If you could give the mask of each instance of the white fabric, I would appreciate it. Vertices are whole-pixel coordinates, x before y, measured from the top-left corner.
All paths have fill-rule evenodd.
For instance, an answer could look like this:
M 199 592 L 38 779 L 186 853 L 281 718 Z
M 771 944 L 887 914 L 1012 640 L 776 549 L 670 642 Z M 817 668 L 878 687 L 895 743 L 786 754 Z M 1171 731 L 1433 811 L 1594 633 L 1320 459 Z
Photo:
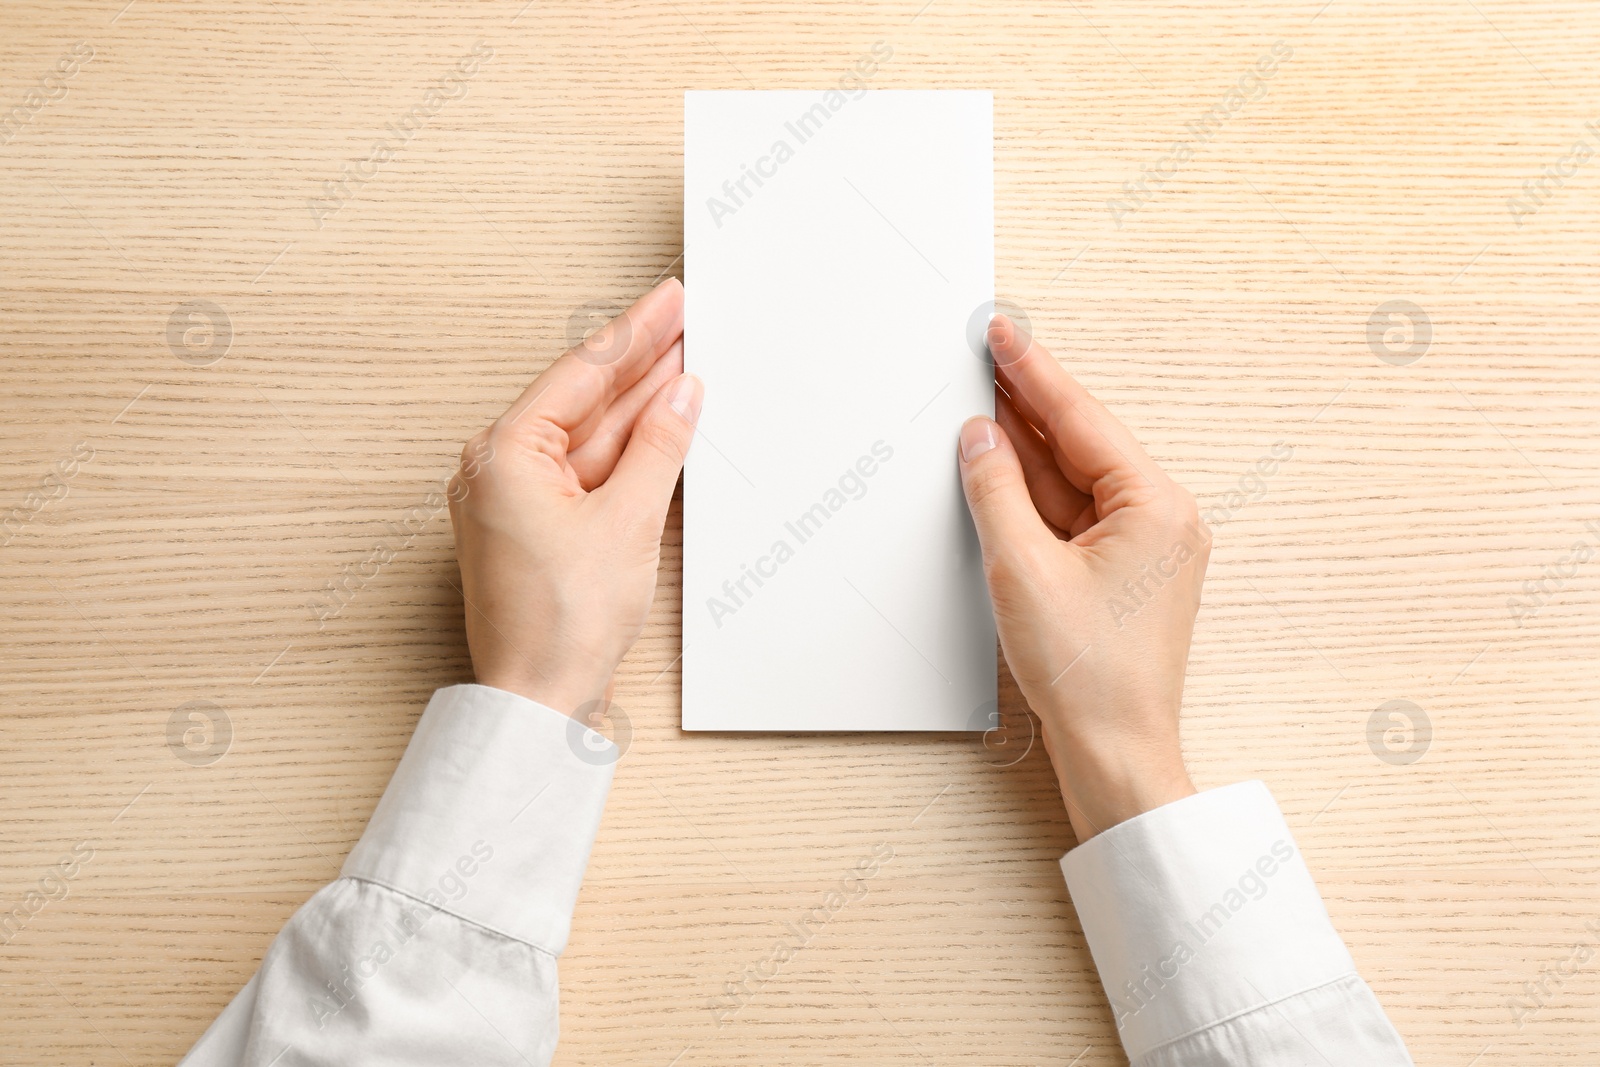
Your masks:
M 335 882 L 315 894 L 272 941 L 260 969 L 186 1056 L 181 1067 L 272 1067 L 472 1064 L 487 1067 L 549 1064 L 558 1037 L 556 965 L 618 755 L 611 743 L 566 716 L 515 695 L 479 686 L 456 686 L 436 692 L 368 827 Z M 1275 804 L 1261 783 L 1248 783 L 1194 796 L 1110 829 L 1067 855 L 1061 863 L 1135 1067 L 1322 1064 L 1398 1067 L 1412 1062 L 1333 929 Z M 1179 966 L 1171 962 L 1179 941 L 1194 950 Z
M 617 750 L 609 741 L 568 717 L 513 694 L 480 686 L 455 686 L 436 692 L 366 830 L 336 880 L 302 906 L 273 941 L 258 972 L 183 1060 L 184 1067 L 302 1067 L 306 1065 L 541 1065 L 550 1062 L 558 1035 L 556 957 L 566 945 L 570 917 L 609 788 Z
M 1124 1043 L 1133 1067 L 1216 1067 L 1324 1064 L 1378 1067 L 1412 1064 L 1402 1042 L 1366 986 L 1329 917 L 1286 823 L 1264 783 L 1248 782 L 1200 793 L 1114 826 L 1068 853 L 1060 863 Z

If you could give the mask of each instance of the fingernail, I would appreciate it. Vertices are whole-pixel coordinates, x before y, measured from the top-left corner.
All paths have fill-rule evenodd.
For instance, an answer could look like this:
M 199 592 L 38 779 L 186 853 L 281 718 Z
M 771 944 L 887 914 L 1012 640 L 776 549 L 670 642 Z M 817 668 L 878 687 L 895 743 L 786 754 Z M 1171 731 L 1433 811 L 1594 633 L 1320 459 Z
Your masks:
M 998 442 L 995 431 L 995 423 L 984 417 L 973 417 L 963 425 L 960 435 L 960 449 L 962 460 L 968 463 L 996 447 Z
M 692 425 L 696 423 L 700 412 L 702 395 L 700 380 L 692 375 L 683 375 L 672 385 L 668 400 L 669 405 L 675 412 Z
M 991 317 L 986 330 L 986 339 L 989 345 L 993 347 L 1005 344 L 1009 336 L 1008 328 L 1011 322 L 1005 315 L 997 313 Z

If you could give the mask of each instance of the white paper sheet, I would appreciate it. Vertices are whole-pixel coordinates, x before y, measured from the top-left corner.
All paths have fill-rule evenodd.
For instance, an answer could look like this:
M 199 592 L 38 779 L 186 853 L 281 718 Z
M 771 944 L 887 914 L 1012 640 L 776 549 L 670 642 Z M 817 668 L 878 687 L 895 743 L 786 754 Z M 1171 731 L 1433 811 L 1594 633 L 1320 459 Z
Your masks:
M 685 475 L 682 697 L 685 730 L 982 730 L 995 725 L 996 637 L 975 533 L 962 495 L 956 463 L 958 429 L 966 416 L 993 413 L 993 373 L 980 341 L 993 298 L 992 101 L 988 91 L 693 91 L 685 93 L 685 360 L 706 385 L 704 409 Z

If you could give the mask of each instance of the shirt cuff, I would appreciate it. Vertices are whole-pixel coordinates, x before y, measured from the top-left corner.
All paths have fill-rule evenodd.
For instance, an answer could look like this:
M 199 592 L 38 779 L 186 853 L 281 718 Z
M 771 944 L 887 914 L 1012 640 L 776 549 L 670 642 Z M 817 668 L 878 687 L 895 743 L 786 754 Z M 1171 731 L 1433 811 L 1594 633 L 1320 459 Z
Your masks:
M 1331 921 L 1288 827 L 1266 785 L 1254 780 L 1203 792 L 1143 814 L 1100 833 L 1062 857 L 1061 866 L 1130 1061 L 1172 1041 L 1356 972 L 1353 961 Z
M 515 694 L 477 685 L 458 685 L 435 692 L 366 830 L 344 864 L 342 875 L 380 884 L 434 907 L 557 955 L 565 948 L 573 909 L 620 751 L 610 741 L 568 716 Z

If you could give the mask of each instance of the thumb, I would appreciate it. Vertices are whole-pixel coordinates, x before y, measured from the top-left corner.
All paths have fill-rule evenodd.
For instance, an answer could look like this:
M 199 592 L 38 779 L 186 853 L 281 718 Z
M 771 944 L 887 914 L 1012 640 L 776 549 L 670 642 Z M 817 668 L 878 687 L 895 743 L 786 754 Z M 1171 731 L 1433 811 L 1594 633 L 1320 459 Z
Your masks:
M 969 419 L 961 428 L 959 467 L 964 490 L 986 558 L 991 559 L 998 553 L 1050 536 L 1029 494 L 1019 457 L 1003 429 L 993 420 L 980 416 Z
M 636 420 L 627 444 L 600 492 L 631 512 L 651 516 L 657 528 L 663 525 L 673 492 L 692 440 L 703 397 L 703 383 L 693 375 L 680 375 L 662 387 L 647 404 Z

